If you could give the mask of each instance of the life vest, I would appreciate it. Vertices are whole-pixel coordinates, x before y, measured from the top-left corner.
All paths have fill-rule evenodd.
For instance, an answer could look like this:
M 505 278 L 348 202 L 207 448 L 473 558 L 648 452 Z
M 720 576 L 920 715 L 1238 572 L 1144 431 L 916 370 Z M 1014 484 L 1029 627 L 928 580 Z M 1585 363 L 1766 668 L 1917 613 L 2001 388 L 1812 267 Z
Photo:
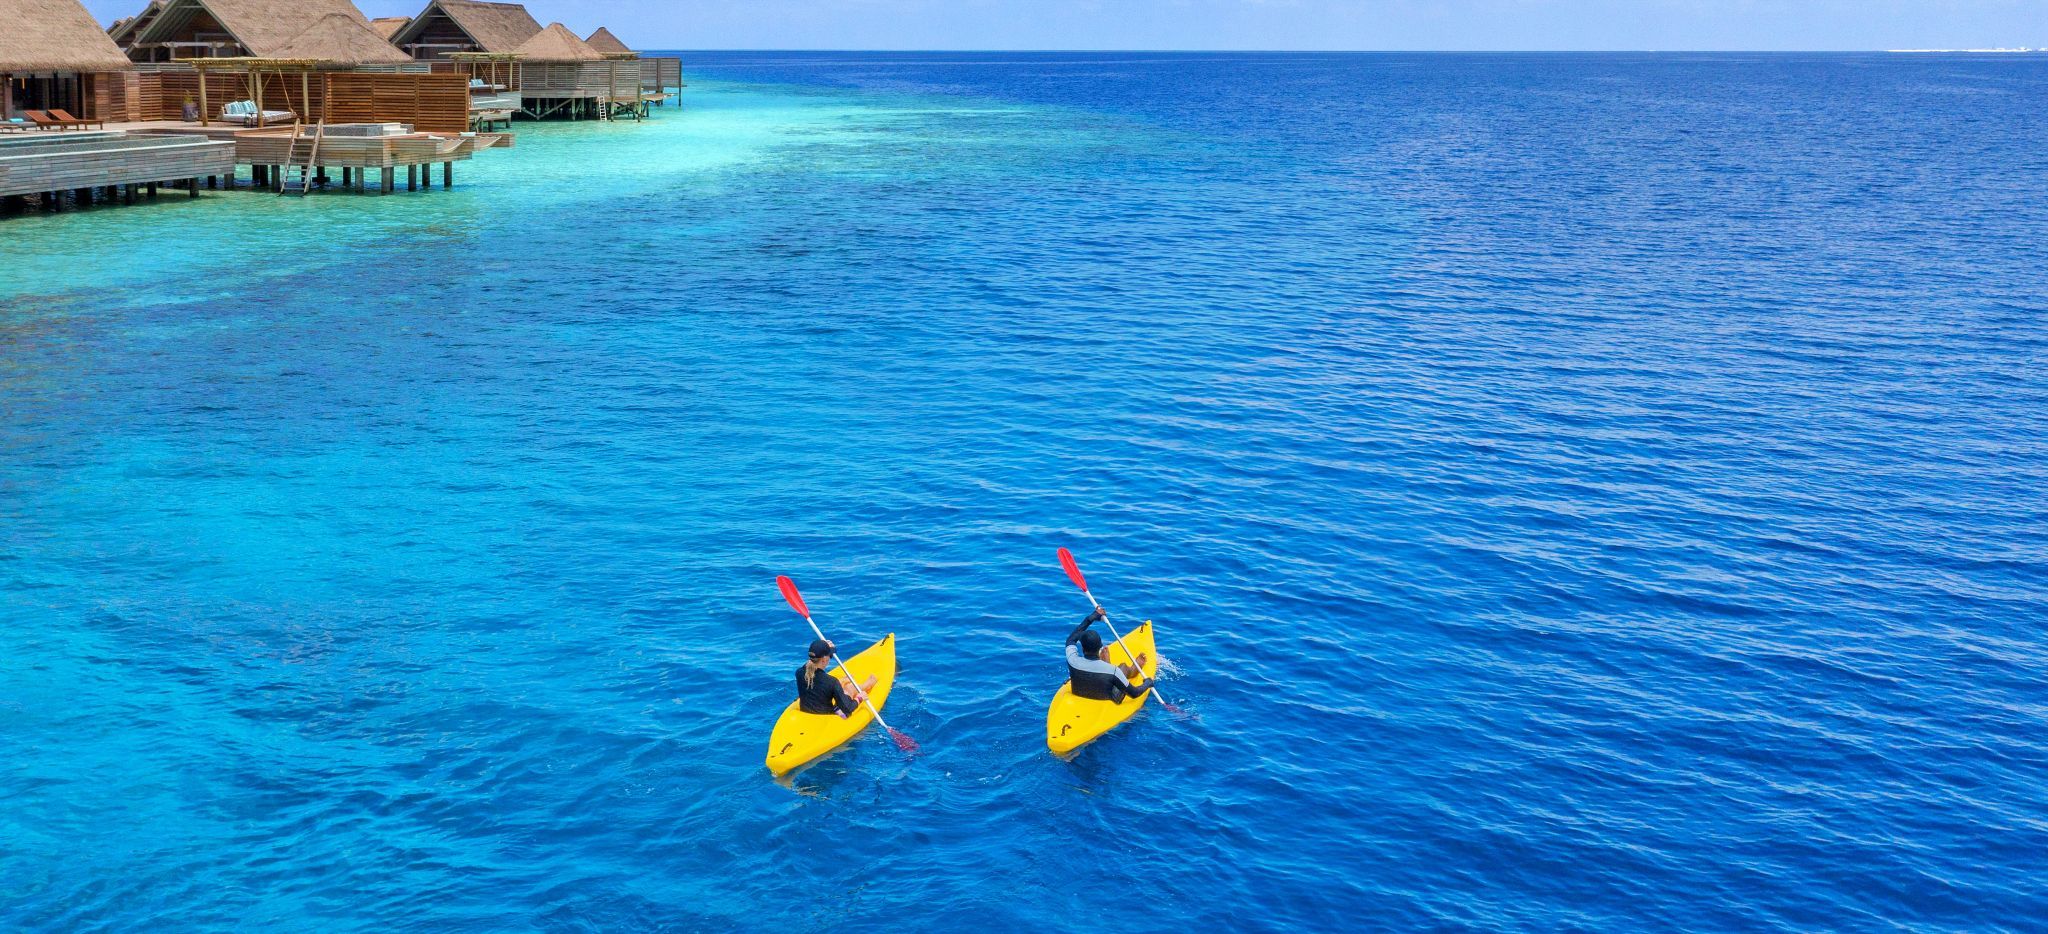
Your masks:
M 1120 669 L 1112 663 L 1098 659 L 1087 659 L 1077 647 L 1070 646 L 1067 653 L 1071 690 L 1074 695 L 1082 698 L 1120 703 L 1130 693 L 1126 680 Z

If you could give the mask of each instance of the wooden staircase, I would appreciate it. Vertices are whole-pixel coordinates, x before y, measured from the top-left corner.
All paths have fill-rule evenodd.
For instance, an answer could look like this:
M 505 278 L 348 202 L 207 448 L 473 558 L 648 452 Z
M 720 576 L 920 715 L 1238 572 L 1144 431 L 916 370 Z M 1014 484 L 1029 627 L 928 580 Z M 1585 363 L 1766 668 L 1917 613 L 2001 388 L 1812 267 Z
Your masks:
M 288 160 L 278 190 L 279 195 L 305 196 L 312 182 L 321 142 L 324 136 L 324 122 L 313 125 L 313 131 L 309 134 L 304 132 L 304 124 L 295 124 L 290 146 Z

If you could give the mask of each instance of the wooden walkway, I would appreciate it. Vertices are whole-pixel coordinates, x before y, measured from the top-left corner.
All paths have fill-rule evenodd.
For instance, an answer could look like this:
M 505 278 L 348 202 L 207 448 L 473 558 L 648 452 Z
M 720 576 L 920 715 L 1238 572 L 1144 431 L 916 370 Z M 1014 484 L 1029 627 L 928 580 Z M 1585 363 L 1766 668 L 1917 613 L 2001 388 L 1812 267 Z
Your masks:
M 508 133 L 384 133 L 371 131 L 372 125 L 330 124 L 325 127 L 314 162 L 302 169 L 288 169 L 306 160 L 304 153 L 294 151 L 294 133 L 311 134 L 311 126 L 302 125 L 297 131 L 291 125 L 256 128 L 208 126 L 169 121 L 116 125 L 156 136 L 221 138 L 234 144 L 234 164 L 249 167 L 249 182 L 253 187 L 283 192 L 288 188 L 288 175 L 300 174 L 306 190 L 326 190 L 395 192 L 403 174 L 408 192 L 432 186 L 438 163 L 441 188 L 453 187 L 454 163 L 468 160 L 485 149 L 511 147 L 514 138 Z M 209 185 L 238 185 L 233 168 L 221 180 L 209 179 Z
M 0 197 L 41 196 L 46 204 L 68 192 L 81 201 L 118 198 L 131 204 L 139 192 L 153 193 L 161 185 L 184 187 L 196 198 L 201 178 L 233 172 L 235 144 L 201 137 L 153 137 L 110 132 L 21 135 L 0 139 Z

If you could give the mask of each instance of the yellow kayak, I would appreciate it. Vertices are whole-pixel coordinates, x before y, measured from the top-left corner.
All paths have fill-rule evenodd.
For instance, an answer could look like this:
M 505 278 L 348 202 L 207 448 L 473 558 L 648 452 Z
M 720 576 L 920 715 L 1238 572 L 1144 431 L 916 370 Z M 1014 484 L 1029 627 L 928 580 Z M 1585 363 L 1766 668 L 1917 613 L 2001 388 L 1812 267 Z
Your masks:
M 1151 692 L 1119 703 L 1082 698 L 1072 695 L 1070 684 L 1062 684 L 1050 704 L 1047 720 L 1047 744 L 1054 754 L 1065 754 L 1097 738 L 1131 717 L 1150 699 Z M 1156 676 L 1158 660 L 1152 627 L 1149 620 L 1135 630 L 1124 633 L 1122 643 L 1107 642 L 1103 648 L 1103 656 L 1115 664 L 1134 664 L 1131 652 L 1147 656 L 1142 672 L 1148 679 Z
M 776 775 L 783 775 L 829 752 L 846 742 L 874 720 L 874 714 L 865 703 L 845 718 L 832 714 L 804 713 L 793 699 L 780 715 L 771 734 L 766 759 L 767 767 Z M 845 666 L 834 668 L 830 674 L 856 686 L 871 676 L 878 680 L 869 695 L 875 710 L 885 706 L 896 672 L 893 632 L 863 651 L 845 660 Z M 846 676 L 849 667 L 857 677 Z

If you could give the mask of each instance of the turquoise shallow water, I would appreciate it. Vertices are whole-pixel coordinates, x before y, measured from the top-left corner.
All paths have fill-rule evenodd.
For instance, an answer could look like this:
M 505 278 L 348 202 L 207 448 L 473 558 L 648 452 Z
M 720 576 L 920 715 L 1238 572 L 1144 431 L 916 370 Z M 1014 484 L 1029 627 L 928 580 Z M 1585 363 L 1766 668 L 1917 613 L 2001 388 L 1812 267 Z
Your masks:
M 1116 910 L 1132 930 L 1396 927 L 2033 928 L 2047 913 L 2041 621 L 2048 613 L 2042 308 L 2044 63 L 1964 57 L 864 55 L 692 54 L 686 105 L 643 125 L 521 125 L 518 146 L 460 166 L 454 192 L 287 201 L 248 193 L 0 222 L 0 926 L 39 929 L 1067 928 Z M 761 768 L 766 734 L 809 636 L 773 589 L 788 572 L 842 644 L 898 633 L 904 674 L 887 715 L 924 747 L 914 758 L 873 734 L 781 784 Z M 1071 545 L 1112 612 L 1157 620 L 1180 718 L 1152 708 L 1069 763 L 1045 755 L 1041 730 L 1063 633 L 1087 610 L 1052 558 Z

